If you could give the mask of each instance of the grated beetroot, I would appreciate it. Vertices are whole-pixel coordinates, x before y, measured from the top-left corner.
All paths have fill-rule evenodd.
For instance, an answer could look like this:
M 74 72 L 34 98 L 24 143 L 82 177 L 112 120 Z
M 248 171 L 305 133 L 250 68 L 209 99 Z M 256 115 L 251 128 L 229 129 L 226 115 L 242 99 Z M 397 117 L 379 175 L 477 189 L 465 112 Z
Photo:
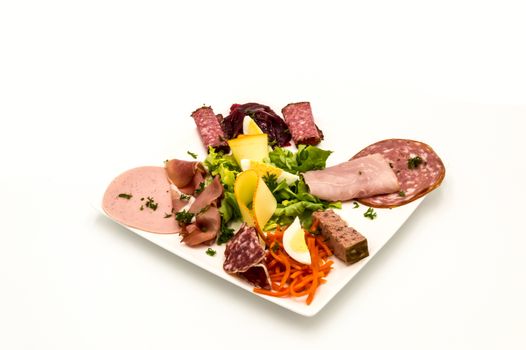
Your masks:
M 243 123 L 244 117 L 248 115 L 253 119 L 263 132 L 267 134 L 270 142 L 275 142 L 275 144 L 281 147 L 290 145 L 291 135 L 289 130 L 283 119 L 276 114 L 270 107 L 256 103 L 248 103 L 244 104 L 233 104 L 230 109 L 230 113 L 222 122 L 222 127 L 228 140 L 236 137 L 243 132 Z

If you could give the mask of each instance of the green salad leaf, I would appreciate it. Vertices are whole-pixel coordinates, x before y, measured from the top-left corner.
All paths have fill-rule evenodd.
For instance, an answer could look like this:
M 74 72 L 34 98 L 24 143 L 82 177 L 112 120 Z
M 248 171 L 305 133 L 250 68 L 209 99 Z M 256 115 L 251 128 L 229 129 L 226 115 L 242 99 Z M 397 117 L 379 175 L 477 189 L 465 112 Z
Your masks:
M 278 225 L 282 226 L 290 224 L 296 216 L 299 216 L 301 222 L 304 228 L 312 226 L 312 220 L 311 216 L 314 211 L 330 208 L 341 208 L 341 202 L 330 202 L 324 201 L 312 195 L 308 192 L 308 188 L 304 181 L 301 179 L 289 186 L 285 181 L 281 181 L 272 191 L 278 202 L 277 208 L 274 214 L 264 228 L 264 230 L 270 230 L 275 229 Z
M 279 147 L 275 147 L 269 154 L 270 163 L 288 172 L 296 174 L 306 171 L 324 169 L 326 166 L 326 161 L 332 152 L 333 151 L 324 150 L 315 146 L 307 145 L 300 145 L 296 154 L 289 150 Z
M 236 219 L 241 218 L 241 216 L 237 202 L 234 195 L 234 185 L 236 177 L 241 171 L 241 169 L 232 155 L 226 155 L 222 152 L 218 152 L 210 146 L 208 155 L 204 162 L 205 165 L 212 176 L 219 176 L 224 189 L 223 198 L 219 211 L 225 225 L 229 222 Z

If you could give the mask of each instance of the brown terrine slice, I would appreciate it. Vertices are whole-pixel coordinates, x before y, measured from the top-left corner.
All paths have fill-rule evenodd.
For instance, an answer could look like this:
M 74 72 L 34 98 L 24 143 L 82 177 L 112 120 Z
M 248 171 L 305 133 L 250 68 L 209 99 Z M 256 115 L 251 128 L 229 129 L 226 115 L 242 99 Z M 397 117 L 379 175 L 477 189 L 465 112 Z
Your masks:
M 369 256 L 367 239 L 357 231 L 351 227 L 349 227 L 345 221 L 331 209 L 326 211 L 318 211 L 313 214 L 313 219 L 318 222 L 318 232 L 324 237 L 325 241 L 336 257 L 348 264 L 352 264 L 368 256 Z

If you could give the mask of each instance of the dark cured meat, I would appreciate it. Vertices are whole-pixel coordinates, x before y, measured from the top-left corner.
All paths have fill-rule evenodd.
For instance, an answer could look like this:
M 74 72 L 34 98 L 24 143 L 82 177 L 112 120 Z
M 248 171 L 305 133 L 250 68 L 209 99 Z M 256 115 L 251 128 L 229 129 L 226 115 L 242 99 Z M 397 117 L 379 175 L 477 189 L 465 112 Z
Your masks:
M 213 111 L 212 108 L 204 106 L 194 111 L 191 115 L 195 122 L 204 145 L 207 150 L 212 147 L 219 151 L 224 151 L 225 153 L 229 151 L 229 147 L 226 141 L 225 135 L 222 129 L 220 122 L 222 118 L 220 115 L 216 116 Z
M 439 186 L 445 177 L 445 167 L 441 160 L 431 147 L 422 142 L 404 139 L 388 139 L 371 145 L 356 154 L 353 159 L 376 153 L 383 155 L 388 161 L 392 167 L 397 177 L 400 184 L 400 192 L 364 198 L 357 200 L 361 203 L 372 207 L 387 208 L 395 207 L 406 204 L 419 198 L 433 190 Z M 417 156 L 423 160 L 416 168 L 412 169 L 408 168 L 408 160 Z
M 231 106 L 230 113 L 223 121 L 222 125 L 226 135 L 227 139 L 236 138 L 238 135 L 243 133 L 243 123 L 244 117 L 248 115 L 253 119 L 263 132 L 267 134 L 270 142 L 275 141 L 277 145 L 282 147 L 290 145 L 291 136 L 288 127 L 281 117 L 278 116 L 270 107 L 256 103 L 248 103 L 244 104 L 234 104 Z
M 244 278 L 250 283 L 256 287 L 269 290 L 271 289 L 270 279 L 267 268 L 264 264 L 259 264 L 250 268 L 245 272 L 239 273 L 240 276 Z
M 315 124 L 310 104 L 309 102 L 300 102 L 296 103 L 290 103 L 281 110 L 286 123 L 292 135 L 295 144 L 318 145 L 323 139 L 323 133 Z
M 225 251 L 225 261 L 223 267 L 226 272 L 233 273 L 245 272 L 254 266 L 262 262 L 265 258 L 265 254 L 264 250 L 260 244 L 258 236 L 255 228 L 243 225 L 231 240 L 227 244 Z

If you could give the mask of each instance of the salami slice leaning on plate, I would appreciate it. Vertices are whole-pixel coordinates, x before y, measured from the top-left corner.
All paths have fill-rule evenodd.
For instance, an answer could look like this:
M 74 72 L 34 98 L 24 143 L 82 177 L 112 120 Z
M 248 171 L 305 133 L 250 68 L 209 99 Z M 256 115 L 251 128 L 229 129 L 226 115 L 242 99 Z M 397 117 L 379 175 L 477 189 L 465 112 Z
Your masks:
M 382 155 L 393 169 L 398 179 L 400 186 L 399 192 L 358 199 L 360 203 L 373 207 L 382 208 L 388 208 L 400 206 L 413 201 L 432 191 L 440 185 L 445 176 L 445 168 L 443 163 L 439 157 L 430 146 L 422 142 L 404 139 L 387 139 L 373 144 L 365 148 L 356 154 L 353 159 L 377 153 Z

